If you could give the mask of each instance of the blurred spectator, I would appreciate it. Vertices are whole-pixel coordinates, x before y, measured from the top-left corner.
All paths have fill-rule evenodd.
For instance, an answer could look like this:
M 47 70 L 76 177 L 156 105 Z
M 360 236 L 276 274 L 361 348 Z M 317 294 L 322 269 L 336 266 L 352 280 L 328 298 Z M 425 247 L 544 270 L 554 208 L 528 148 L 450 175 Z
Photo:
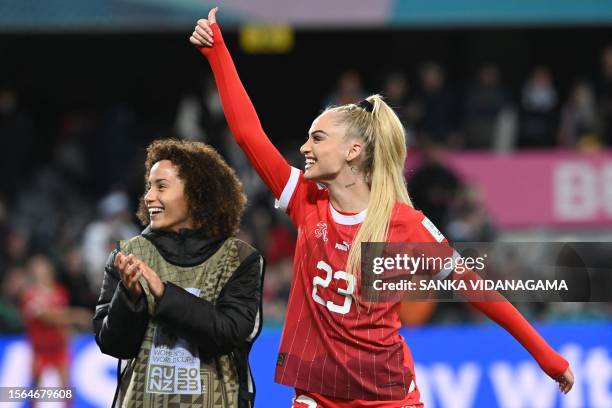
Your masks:
M 557 92 L 554 86 L 552 75 L 549 69 L 542 66 L 533 69 L 529 77 L 522 90 L 521 101 L 521 127 L 519 136 L 518 145 L 521 148 L 553 147 L 556 143 L 557 119 L 557 109 L 558 99 Z
M 260 249 L 268 263 L 272 264 L 285 258 L 292 257 L 295 249 L 296 237 L 293 229 L 278 219 L 279 215 L 272 211 L 270 205 L 264 205 L 263 203 L 250 208 L 245 214 L 244 223 L 252 238 L 252 245 Z
M 453 171 L 444 165 L 444 158 L 446 154 L 443 148 L 435 145 L 427 145 L 422 152 L 422 157 L 423 161 L 419 167 L 409 179 L 407 184 L 414 206 L 418 209 L 424 212 L 427 217 L 444 233 L 446 223 L 449 209 L 455 197 L 457 191 L 460 185 L 460 181 Z
M 64 285 L 67 289 L 71 306 L 81 307 L 94 310 L 97 300 L 97 293 L 92 291 L 92 286 L 85 271 L 83 257 L 80 248 L 75 246 L 66 251 L 63 258 L 64 259 L 61 277 Z
M 260 249 L 261 252 L 266 256 L 265 250 L 268 246 L 270 242 L 270 232 L 272 224 L 272 217 L 271 210 L 265 206 L 261 205 L 256 205 L 255 207 L 249 208 L 245 214 L 245 218 L 243 221 L 249 230 L 252 237 L 252 245 Z
M 222 143 L 225 137 L 226 129 L 226 123 L 216 86 L 212 77 L 209 75 L 200 77 L 197 89 L 184 95 L 179 103 L 175 120 L 175 128 L 177 133 L 181 139 L 205 142 L 218 148 L 222 147 Z M 219 152 L 225 153 L 222 148 Z
M 601 73 L 598 79 L 597 89 L 599 121 L 600 121 L 601 131 L 604 141 L 607 146 L 612 146 L 612 44 L 610 44 L 603 49 L 601 57 Z
M 197 94 L 188 94 L 180 100 L 177 110 L 177 114 L 175 122 L 175 129 L 180 138 L 193 141 L 206 141 L 205 133 L 201 126 L 201 120 L 203 113 L 202 102 Z
M 506 110 L 511 110 L 511 105 L 510 96 L 502 84 L 500 78 L 499 68 L 495 65 L 483 65 L 479 70 L 476 82 L 469 88 L 466 99 L 466 124 L 464 146 L 465 148 L 490 149 L 494 146 L 499 145 L 499 139 L 502 137 L 500 133 L 500 122 L 502 113 Z
M 124 181 L 128 175 L 135 156 L 134 138 L 132 134 L 135 127 L 135 116 L 131 106 L 121 103 L 115 103 L 106 113 L 95 137 L 90 138 L 90 145 L 88 146 L 89 162 L 93 170 L 94 186 L 91 186 L 97 194 L 102 194 L 120 181 Z
M 418 128 L 418 139 L 421 144 L 432 143 L 455 146 L 457 144 L 456 121 L 457 109 L 454 98 L 446 86 L 446 76 L 443 68 L 438 64 L 431 62 L 427 62 L 420 69 L 420 92 L 418 98 L 418 102 L 421 106 L 420 112 L 421 114 L 417 124 Z
M 122 191 L 114 191 L 105 196 L 98 204 L 99 219 L 92 222 L 85 228 L 81 250 L 84 255 L 83 257 L 88 280 L 94 293 L 98 293 L 101 284 L 108 255 L 115 247 L 117 241 L 127 239 L 139 234 L 139 229 L 131 221 L 131 217 L 129 199 L 126 193 Z
M 70 180 L 60 173 L 53 164 L 48 163 L 39 168 L 29 183 L 23 186 L 15 198 L 15 203 L 11 215 L 11 222 L 27 232 L 33 248 L 41 247 L 46 251 L 51 250 L 49 246 L 62 248 L 66 243 L 63 238 L 71 239 L 67 235 L 59 234 L 65 226 L 65 232 L 72 231 L 72 238 L 76 239 L 76 233 L 81 231 L 90 215 L 90 206 L 88 201 L 84 199 L 84 191 L 77 185 L 72 184 Z
M 19 297 L 27 283 L 27 276 L 25 267 L 21 266 L 17 266 L 6 269 L 2 276 L 0 291 L 0 333 L 7 333 L 19 331 L 23 331 L 23 325 L 19 309 L 20 299 Z
M 34 142 L 31 117 L 23 110 L 19 104 L 19 98 L 15 90 L 9 87 L 0 87 L 0 151 L 4 153 L 0 165 L 0 173 L 4 175 L 0 179 L 0 191 L 12 195 L 19 186 L 21 186 L 32 168 L 32 161 L 28 159 L 31 151 L 36 144 Z
M 18 309 L 11 303 L 0 297 L 0 334 L 19 333 L 23 331 L 23 326 Z
M 29 245 L 28 235 L 25 231 L 18 229 L 13 229 L 9 232 L 6 247 L 6 255 L 5 262 L 6 268 L 8 268 L 25 265 L 28 257 Z
M 286 257 L 273 263 L 268 263 L 266 267 L 266 277 L 264 281 L 263 300 L 263 304 L 264 320 L 267 325 L 278 326 L 282 326 L 285 316 L 287 301 L 291 287 L 291 276 L 293 268 L 293 257 Z
M 323 108 L 329 106 L 333 106 L 359 102 L 361 100 L 367 96 L 363 88 L 360 74 L 354 70 L 349 70 L 342 73 L 338 79 L 334 91 L 326 97 Z
M 60 136 L 56 145 L 53 150 L 53 164 L 61 174 L 73 184 L 83 189 L 90 177 L 84 141 L 94 137 L 93 122 L 89 116 L 80 112 L 71 112 L 63 117 L 60 126 Z
M 287 258 L 292 258 L 295 250 L 296 243 L 296 239 L 295 235 L 288 227 L 281 223 L 275 223 L 269 233 L 269 239 L 265 249 L 265 254 L 267 262 L 274 263 Z
M 493 223 L 482 204 L 483 200 L 479 190 L 474 186 L 463 186 L 458 192 L 457 197 L 450 210 L 449 221 L 446 227 L 447 237 L 451 242 L 491 242 L 495 239 L 496 233 Z
M 92 313 L 88 310 L 68 307 L 68 296 L 66 290 L 56 282 L 54 269 L 49 259 L 42 255 L 36 255 L 29 260 L 27 267 L 31 282 L 23 291 L 21 298 L 21 305 L 28 337 L 32 346 L 33 354 L 33 387 L 40 386 L 40 380 L 44 370 L 48 368 L 54 368 L 58 371 L 61 383 L 60 387 L 64 388 L 69 385 L 68 366 L 69 357 L 68 330 L 73 325 L 86 329 L 91 327 Z
M 5 238 L 6 245 L 2 246 L 3 258 L 0 267 L 0 333 L 5 332 L 15 332 L 23 328 L 19 311 L 20 296 L 24 287 L 27 283 L 27 279 L 25 267 L 28 259 L 29 244 L 27 234 L 19 229 L 9 229 Z
M 3 271 L 3 267 L 6 261 L 7 256 L 7 252 L 8 242 L 11 231 L 11 229 L 8 223 L 8 209 L 6 204 L 2 196 L 0 196 L 0 280 L 1 280 Z
M 291 283 L 291 277 L 293 269 L 293 258 L 296 242 L 296 236 L 294 230 L 278 218 L 276 212 L 271 212 L 272 205 L 261 202 L 248 209 L 243 218 L 243 226 L 239 238 L 245 240 L 261 250 L 266 262 L 266 276 L 264 280 L 263 297 L 264 324 L 271 326 L 282 326 L 285 314 Z
M 387 103 L 396 111 L 405 129 L 408 146 L 414 144 L 416 123 L 421 115 L 420 106 L 415 99 L 415 95 L 411 89 L 405 75 L 399 71 L 393 71 L 384 78 L 383 85 L 383 94 L 386 98 Z
M 396 111 L 401 112 L 401 108 L 407 104 L 409 96 L 409 88 L 407 80 L 404 74 L 399 71 L 393 71 L 386 76 L 383 81 L 383 94 L 385 97 L 388 104 L 393 107 Z
M 598 147 L 600 143 L 598 135 L 596 133 L 596 111 L 595 98 L 592 89 L 588 83 L 584 82 L 577 82 L 572 89 L 569 98 L 562 107 L 560 120 L 559 133 L 558 137 L 560 146 L 570 148 L 580 147 L 586 149 Z
M 222 152 L 229 165 L 235 170 L 242 184 L 242 187 L 245 193 L 249 198 L 251 202 L 258 202 L 264 197 L 269 198 L 269 193 L 258 174 L 250 164 L 242 150 L 231 135 L 229 129 L 225 125 L 221 131 L 219 145 L 214 145 L 218 151 Z

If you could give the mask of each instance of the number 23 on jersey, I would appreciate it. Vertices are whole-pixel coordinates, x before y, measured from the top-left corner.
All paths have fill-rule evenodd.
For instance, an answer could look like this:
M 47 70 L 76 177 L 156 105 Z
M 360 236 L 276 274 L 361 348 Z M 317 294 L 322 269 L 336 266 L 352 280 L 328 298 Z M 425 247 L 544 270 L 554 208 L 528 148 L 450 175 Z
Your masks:
M 350 310 L 352 303 L 352 294 L 354 293 L 355 285 L 355 278 L 344 271 L 339 270 L 334 272 L 331 266 L 321 259 L 317 264 L 317 269 L 326 272 L 326 277 L 315 276 L 313 279 L 313 286 L 312 297 L 314 301 L 326 307 L 329 311 L 340 314 L 347 314 Z M 344 296 L 344 300 L 343 304 L 335 304 L 330 300 L 326 300 L 320 295 L 325 293 L 322 290 L 319 294 L 320 288 L 328 288 L 332 280 L 333 279 L 346 281 L 346 289 L 338 287 L 337 292 L 339 295 Z

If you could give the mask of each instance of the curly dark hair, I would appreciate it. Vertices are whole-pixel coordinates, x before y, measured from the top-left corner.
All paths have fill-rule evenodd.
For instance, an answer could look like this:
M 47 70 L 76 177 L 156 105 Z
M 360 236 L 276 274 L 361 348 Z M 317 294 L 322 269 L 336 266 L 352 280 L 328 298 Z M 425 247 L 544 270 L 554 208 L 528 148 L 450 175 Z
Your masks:
M 188 204 L 189 214 L 193 220 L 195 229 L 201 231 L 207 238 L 219 236 L 229 236 L 236 235 L 239 229 L 241 217 L 245 207 L 247 199 L 242 190 L 242 185 L 235 172 L 214 148 L 203 143 L 170 139 L 155 140 L 148 146 L 145 164 L 145 195 L 148 183 L 148 177 L 152 166 L 162 160 L 168 160 L 178 167 L 178 175 L 185 184 L 185 192 Z M 149 225 L 150 219 L 143 196 L 140 201 L 137 216 L 143 225 Z

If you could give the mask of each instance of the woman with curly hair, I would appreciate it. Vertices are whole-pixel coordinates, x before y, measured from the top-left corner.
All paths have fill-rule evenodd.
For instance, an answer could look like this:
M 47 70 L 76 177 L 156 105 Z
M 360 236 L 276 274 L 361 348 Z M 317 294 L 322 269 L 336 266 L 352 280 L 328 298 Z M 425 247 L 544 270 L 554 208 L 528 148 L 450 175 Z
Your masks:
M 246 201 L 236 174 L 213 148 L 202 143 L 171 140 L 157 140 L 148 147 L 145 165 L 145 190 L 137 215 L 146 228 L 140 235 L 119 243 L 108 259 L 101 291 L 94 318 L 96 341 L 102 352 L 120 359 L 119 382 L 113 405 L 123 407 L 149 406 L 246 407 L 253 405 L 254 387 L 248 362 L 250 349 L 261 328 L 261 297 L 264 261 L 255 249 L 235 237 Z
M 361 244 L 371 242 L 434 243 L 437 251 L 454 256 L 448 241 L 422 212 L 414 209 L 408 194 L 403 174 L 406 152 L 404 129 L 396 114 L 379 95 L 373 95 L 357 103 L 328 108 L 313 121 L 306 140 L 299 150 L 305 157 L 304 171 L 291 167 L 269 140 L 246 91 L 241 82 L 216 20 L 217 8 L 213 8 L 206 19 L 199 19 L 190 40 L 209 62 L 215 78 L 228 124 L 235 139 L 277 200 L 278 207 L 284 209 L 298 230 L 291 289 L 275 371 L 275 381 L 295 389 L 294 408 L 330 407 L 413 408 L 422 407 L 411 353 L 399 332 L 399 301 L 370 301 L 362 293 Z M 472 305 L 505 328 L 528 350 L 548 375 L 557 381 L 562 392 L 569 392 L 573 383 L 573 375 L 567 361 L 553 349 L 546 342 L 508 301 L 469 301 Z M 434 279 L 458 279 L 469 277 L 451 266 L 431 271 Z

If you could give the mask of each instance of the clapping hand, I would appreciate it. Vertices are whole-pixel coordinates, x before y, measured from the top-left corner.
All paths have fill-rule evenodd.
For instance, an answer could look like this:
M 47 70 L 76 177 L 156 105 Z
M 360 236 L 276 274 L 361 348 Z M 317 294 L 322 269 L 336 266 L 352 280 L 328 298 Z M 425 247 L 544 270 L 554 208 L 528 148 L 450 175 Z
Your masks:
M 132 299 L 135 300 L 141 296 L 143 292 L 139 279 L 142 275 L 142 273 L 139 268 L 138 260 L 131 254 L 127 256 L 120 252 L 118 252 L 115 258 L 114 263 L 115 270 L 119 273 L 119 276 L 124 286 L 128 291 Z

